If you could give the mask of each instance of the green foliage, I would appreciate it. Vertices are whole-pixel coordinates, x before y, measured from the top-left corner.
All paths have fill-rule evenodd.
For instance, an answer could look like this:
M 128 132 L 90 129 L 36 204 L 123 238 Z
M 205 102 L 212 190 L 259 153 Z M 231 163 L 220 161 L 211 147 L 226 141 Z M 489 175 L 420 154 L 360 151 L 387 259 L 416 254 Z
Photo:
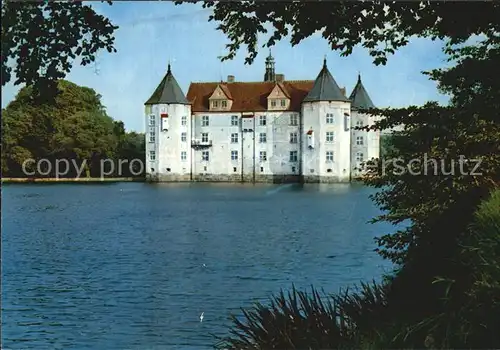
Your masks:
M 471 35 L 494 30 L 499 31 L 500 6 L 499 2 L 464 2 L 460 3 L 440 2 L 327 2 L 260 2 L 256 1 L 244 2 L 225 2 L 203 1 L 203 7 L 214 9 L 210 19 L 221 23 L 218 27 L 231 41 L 227 46 L 229 52 L 222 60 L 233 59 L 241 46 L 245 45 L 248 51 L 246 63 L 252 63 L 257 55 L 258 47 L 258 33 L 267 34 L 269 27 L 271 32 L 268 40 L 261 47 L 271 47 L 277 42 L 289 36 L 293 47 L 318 31 L 322 33 L 324 39 L 328 41 L 333 50 L 339 50 L 344 57 L 350 55 L 355 46 L 360 45 L 368 50 L 375 64 L 386 64 L 388 54 L 392 54 L 399 48 L 407 44 L 410 35 L 435 38 L 450 38 L 450 44 L 464 43 Z M 176 1 L 176 4 L 201 2 L 200 1 Z
M 313 287 L 310 294 L 303 291 L 298 291 L 293 287 L 291 292 L 285 293 L 282 289 L 277 296 L 272 297 L 270 307 L 257 302 L 250 310 L 242 309 L 245 320 L 241 321 L 235 316 L 231 316 L 232 324 L 230 331 L 231 335 L 221 339 L 217 347 L 221 349 L 315 349 L 352 348 L 353 344 L 362 345 L 368 341 L 373 343 L 373 338 L 366 338 L 367 334 L 374 335 L 380 323 L 376 316 L 385 306 L 385 292 L 384 288 L 374 284 L 362 284 L 360 290 L 355 293 L 343 292 L 333 296 L 321 296 Z
M 133 133 L 127 134 L 122 122 L 117 122 L 107 115 L 98 95 L 94 90 L 66 81 L 60 81 L 58 88 L 60 92 L 54 101 L 41 103 L 38 99 L 34 99 L 31 87 L 22 88 L 16 97 L 2 112 L 2 171 L 4 176 L 25 177 L 22 167 L 24 161 L 31 158 L 36 161 L 43 158 L 48 160 L 55 164 L 55 159 L 63 159 L 74 160 L 79 166 L 84 160 L 88 166 L 89 176 L 100 176 L 100 160 L 106 158 L 137 159 L 144 159 L 144 135 Z M 71 167 L 67 176 L 72 177 L 76 175 L 75 168 Z M 33 171 L 32 164 L 28 163 L 30 172 Z M 127 172 L 121 176 L 130 176 Z M 47 176 L 54 176 L 53 172 Z
M 41 2 L 30 2 L 4 1 L 1 6 L 2 16 L 2 85 L 6 84 L 15 76 L 14 85 L 23 84 L 35 87 L 31 92 L 44 99 L 52 98 L 56 89 L 58 80 L 64 78 L 69 73 L 75 59 L 80 58 L 82 65 L 86 65 L 94 61 L 99 50 L 105 49 L 109 52 L 116 52 L 114 45 L 114 32 L 118 27 L 111 24 L 108 19 L 96 13 L 90 5 L 85 5 L 81 2 Z

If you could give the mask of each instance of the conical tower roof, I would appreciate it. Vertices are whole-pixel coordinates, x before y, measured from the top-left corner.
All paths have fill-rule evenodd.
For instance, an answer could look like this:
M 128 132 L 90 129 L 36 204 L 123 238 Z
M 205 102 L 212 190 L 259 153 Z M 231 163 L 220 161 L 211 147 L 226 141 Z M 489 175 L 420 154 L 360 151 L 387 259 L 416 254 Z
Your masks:
M 317 77 L 313 86 L 306 97 L 303 101 L 305 102 L 322 101 L 349 101 L 342 92 L 338 85 L 329 71 L 326 63 L 326 59 L 325 57 L 324 62 L 322 69 Z
M 352 107 L 359 109 L 365 109 L 376 108 L 362 83 L 360 75 L 358 73 L 358 79 L 357 83 L 352 92 L 350 96 L 350 100 L 352 101 Z
M 169 63 L 167 73 L 156 89 L 152 95 L 145 103 L 145 105 L 158 104 L 189 104 L 182 90 L 171 72 L 171 68 Z

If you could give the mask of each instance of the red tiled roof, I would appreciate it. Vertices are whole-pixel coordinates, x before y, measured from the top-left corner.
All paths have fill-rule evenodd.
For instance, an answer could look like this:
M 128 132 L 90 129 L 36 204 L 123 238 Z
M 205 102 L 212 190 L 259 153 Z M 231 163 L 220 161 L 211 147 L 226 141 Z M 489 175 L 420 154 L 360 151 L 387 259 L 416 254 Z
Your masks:
M 267 111 L 267 98 L 275 86 L 276 82 L 235 82 L 229 83 L 211 82 L 205 83 L 191 83 L 187 95 L 187 99 L 192 103 L 191 112 L 204 112 L 209 111 L 209 101 L 207 101 L 219 84 L 227 95 L 228 94 L 233 101 L 232 107 L 230 111 L 237 112 Z M 314 81 L 310 80 L 304 81 L 285 81 L 281 83 L 285 90 L 284 93 L 290 95 L 291 101 L 288 111 L 300 111 L 302 101 L 313 87 Z
M 233 100 L 230 90 L 227 88 L 227 84 L 220 84 L 220 86 L 223 92 L 224 92 L 228 99 Z

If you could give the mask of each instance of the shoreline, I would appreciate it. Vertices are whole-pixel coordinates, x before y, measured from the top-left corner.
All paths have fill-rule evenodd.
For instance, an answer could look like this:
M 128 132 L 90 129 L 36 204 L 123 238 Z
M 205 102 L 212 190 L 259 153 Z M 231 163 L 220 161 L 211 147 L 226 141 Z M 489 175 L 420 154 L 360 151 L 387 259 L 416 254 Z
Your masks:
M 5 177 L 7 178 L 2 178 L 2 183 L 93 183 L 106 182 L 110 183 L 117 182 L 143 182 L 146 180 L 143 178 L 121 177 L 113 178 L 101 178 L 97 177 L 83 178 L 11 178 Z

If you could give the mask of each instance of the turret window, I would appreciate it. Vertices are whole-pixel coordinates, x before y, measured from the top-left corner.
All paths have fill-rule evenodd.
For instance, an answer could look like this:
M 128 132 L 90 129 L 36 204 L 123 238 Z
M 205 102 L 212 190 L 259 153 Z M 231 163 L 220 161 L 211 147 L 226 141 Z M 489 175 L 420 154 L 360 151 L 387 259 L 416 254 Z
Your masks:
M 334 160 L 334 155 L 333 151 L 327 151 L 326 154 L 326 162 L 329 163 L 333 162 Z
M 329 124 L 334 124 L 334 114 L 330 113 L 327 113 L 326 116 L 326 123 Z
M 186 126 L 187 124 L 187 118 L 186 116 L 182 116 L 181 119 L 181 124 L 182 126 Z
M 364 144 L 364 140 L 362 136 L 357 136 L 356 139 L 356 144 L 358 145 L 362 145 Z
M 334 141 L 334 132 L 326 132 L 326 142 L 329 143 L 333 143 Z
M 234 150 L 232 151 L 231 152 L 231 160 L 238 160 L 238 151 Z
M 150 126 L 154 126 L 155 124 L 155 115 L 150 115 L 149 118 L 149 124 Z
M 231 136 L 231 143 L 238 143 L 238 133 L 232 133 Z
M 201 142 L 206 143 L 208 142 L 208 133 L 202 133 Z
M 363 121 L 357 121 L 355 125 L 357 127 L 363 127 L 364 124 Z
M 182 142 L 186 142 L 187 140 L 187 134 L 186 132 L 182 132 L 181 135 L 181 140 Z
M 150 151 L 150 159 L 151 161 L 155 161 L 156 160 L 156 156 L 155 151 Z
M 356 161 L 359 162 L 363 162 L 363 160 L 364 156 L 362 152 L 357 152 L 356 155 Z
M 182 151 L 181 154 L 181 161 L 186 161 L 187 159 L 187 153 L 186 151 Z

